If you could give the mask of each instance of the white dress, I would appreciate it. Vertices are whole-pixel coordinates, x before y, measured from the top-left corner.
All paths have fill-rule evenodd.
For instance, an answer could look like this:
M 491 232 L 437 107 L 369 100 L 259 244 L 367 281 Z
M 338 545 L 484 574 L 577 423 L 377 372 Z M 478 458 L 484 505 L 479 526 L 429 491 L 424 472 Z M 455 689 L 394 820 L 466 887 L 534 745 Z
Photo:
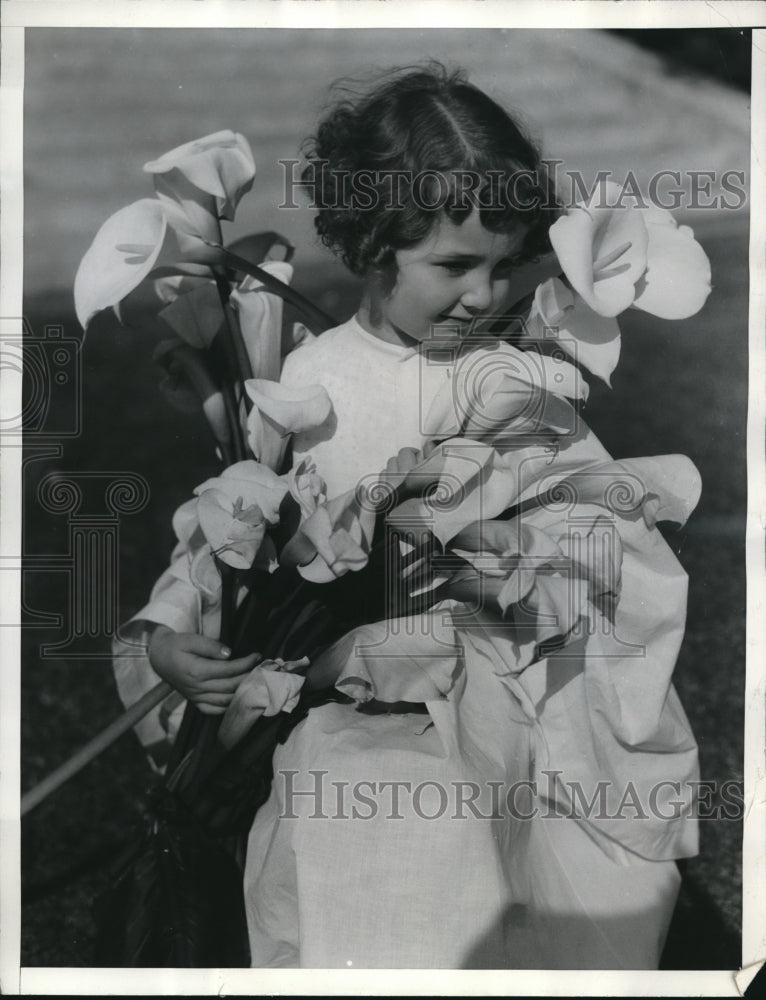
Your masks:
M 272 796 L 257 814 L 248 843 L 245 889 L 253 966 L 361 968 L 656 968 L 680 881 L 674 859 L 697 853 L 697 833 L 686 784 L 697 777 L 696 745 L 670 679 L 685 625 L 686 577 L 661 536 L 638 519 L 620 525 L 623 546 L 622 589 L 612 638 L 590 636 L 568 647 L 566 660 L 542 659 L 520 671 L 511 640 L 501 629 L 455 625 L 460 606 L 446 601 L 429 618 L 445 653 L 425 665 L 424 712 L 372 714 L 354 705 L 329 704 L 313 710 L 276 752 Z M 421 353 L 380 342 L 352 320 L 299 347 L 286 360 L 282 381 L 295 386 L 322 383 L 332 399 L 334 415 L 324 428 L 295 437 L 295 462 L 310 455 L 333 497 L 380 469 L 400 448 L 421 445 L 424 413 L 450 371 L 448 364 L 428 364 Z M 404 676 L 419 675 L 418 632 L 409 637 L 401 619 L 396 634 L 365 633 L 374 641 L 347 643 L 347 676 L 381 701 L 418 701 Z M 585 427 L 561 455 L 561 467 L 609 458 Z M 572 812 L 572 783 L 591 800 L 602 781 L 609 804 L 578 819 L 554 814 Z

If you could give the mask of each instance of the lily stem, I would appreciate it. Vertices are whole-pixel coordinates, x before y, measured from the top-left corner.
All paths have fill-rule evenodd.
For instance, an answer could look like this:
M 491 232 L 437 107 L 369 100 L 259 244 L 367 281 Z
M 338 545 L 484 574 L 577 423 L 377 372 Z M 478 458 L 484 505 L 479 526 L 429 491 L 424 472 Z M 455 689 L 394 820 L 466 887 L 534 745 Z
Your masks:
M 246 458 L 247 453 L 240 416 L 242 400 L 245 394 L 243 384 L 245 378 L 251 377 L 250 363 L 245 354 L 243 359 L 237 349 L 238 345 L 243 349 L 237 333 L 233 330 L 229 315 L 229 303 L 230 287 L 225 277 L 214 269 L 213 274 L 215 280 L 223 315 L 223 323 L 220 330 L 219 341 L 223 356 L 224 370 L 221 374 L 221 389 L 232 438 L 232 449 L 234 461 L 240 461 Z
M 217 271 L 213 271 L 224 318 L 223 337 L 225 354 L 235 380 L 240 396 L 244 398 L 248 412 L 252 405 L 244 390 L 244 381 L 253 378 L 253 371 L 239 328 L 232 323 L 230 299 L 231 289 L 228 281 L 225 276 Z
M 209 244 L 222 252 L 229 265 L 236 269 L 256 278 L 271 292 L 279 296 L 302 313 L 313 332 L 320 333 L 336 325 L 336 321 L 330 316 L 297 291 L 271 274 L 263 268 L 215 244 Z

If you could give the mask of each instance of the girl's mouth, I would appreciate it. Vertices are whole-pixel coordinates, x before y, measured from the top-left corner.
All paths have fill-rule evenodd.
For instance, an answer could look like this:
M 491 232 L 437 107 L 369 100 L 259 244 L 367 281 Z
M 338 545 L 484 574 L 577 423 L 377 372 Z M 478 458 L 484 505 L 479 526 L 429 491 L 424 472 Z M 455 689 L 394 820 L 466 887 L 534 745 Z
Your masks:
M 461 317 L 449 314 L 443 314 L 436 318 L 441 323 L 447 323 L 463 325 L 467 324 L 471 322 L 471 317 Z

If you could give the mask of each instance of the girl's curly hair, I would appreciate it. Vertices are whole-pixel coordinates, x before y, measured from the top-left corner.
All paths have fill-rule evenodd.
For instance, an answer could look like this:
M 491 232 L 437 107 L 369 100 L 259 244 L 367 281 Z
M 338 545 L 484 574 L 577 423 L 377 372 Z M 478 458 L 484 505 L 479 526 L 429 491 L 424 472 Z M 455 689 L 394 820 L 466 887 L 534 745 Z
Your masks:
M 467 80 L 463 71 L 450 72 L 437 61 L 422 67 L 394 71 L 367 94 L 354 93 L 338 102 L 321 122 L 315 135 L 306 140 L 302 151 L 307 161 L 300 178 L 319 210 L 314 224 L 323 243 L 340 255 L 353 274 L 392 270 L 396 251 L 414 246 L 427 237 L 441 211 L 457 225 L 478 206 L 482 224 L 491 232 L 504 232 L 520 221 L 529 227 L 518 261 L 530 260 L 549 249 L 548 230 L 558 212 L 553 186 L 536 147 L 506 111 Z

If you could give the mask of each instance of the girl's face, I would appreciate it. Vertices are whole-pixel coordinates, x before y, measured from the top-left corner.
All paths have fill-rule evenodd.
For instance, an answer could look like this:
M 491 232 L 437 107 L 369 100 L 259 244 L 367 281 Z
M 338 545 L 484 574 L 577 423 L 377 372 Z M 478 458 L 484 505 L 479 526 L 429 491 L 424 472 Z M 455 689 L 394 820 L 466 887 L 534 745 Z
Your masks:
M 513 258 L 521 249 L 527 227 L 519 225 L 513 231 L 500 234 L 490 232 L 481 225 L 479 213 L 474 210 L 459 226 L 442 215 L 428 237 L 417 246 L 396 252 L 397 277 L 394 289 L 385 295 L 376 282 L 370 282 L 358 318 L 367 330 L 387 342 L 409 346 L 428 338 L 434 326 L 454 326 L 465 331 L 474 317 L 498 311 L 507 296 Z

